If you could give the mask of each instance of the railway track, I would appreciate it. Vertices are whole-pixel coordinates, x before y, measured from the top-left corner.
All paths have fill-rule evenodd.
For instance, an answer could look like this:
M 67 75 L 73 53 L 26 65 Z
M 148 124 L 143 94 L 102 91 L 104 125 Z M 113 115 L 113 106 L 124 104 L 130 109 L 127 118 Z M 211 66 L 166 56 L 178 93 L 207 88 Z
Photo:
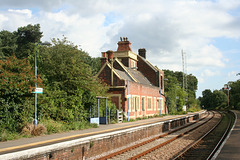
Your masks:
M 148 140 L 135 145 L 110 154 L 103 157 L 99 158 L 99 160 L 108 159 L 117 159 L 121 160 L 126 159 L 139 159 L 137 158 L 144 159 L 150 159 L 148 158 L 142 158 L 142 157 L 152 153 L 154 151 L 161 147 L 165 146 L 175 140 L 180 138 L 199 127 L 207 123 L 212 120 L 215 116 L 215 112 L 209 112 L 206 116 L 199 120 L 179 128 L 171 131 L 169 132 Z
M 223 117 L 219 123 L 213 128 L 208 132 L 201 137 L 198 140 L 183 151 L 174 158 L 172 159 L 177 160 L 181 160 L 185 159 L 189 160 L 194 159 L 205 160 L 212 159 L 214 155 L 230 131 L 232 127 L 234 120 L 234 114 L 232 113 L 222 113 L 223 115 Z

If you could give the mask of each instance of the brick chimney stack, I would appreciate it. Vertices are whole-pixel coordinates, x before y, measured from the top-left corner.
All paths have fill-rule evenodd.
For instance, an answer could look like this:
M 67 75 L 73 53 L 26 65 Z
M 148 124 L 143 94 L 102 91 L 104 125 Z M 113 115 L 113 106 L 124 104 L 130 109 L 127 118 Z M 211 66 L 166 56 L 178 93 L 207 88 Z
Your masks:
M 118 47 L 117 51 L 132 51 L 131 46 L 130 48 L 131 45 L 130 40 L 129 42 L 127 37 L 120 37 L 120 41 L 118 43 Z
M 140 48 L 138 51 L 139 55 L 146 59 L 146 49 L 144 48 Z
M 106 52 L 108 56 L 106 57 L 108 57 L 108 61 L 111 61 L 113 58 L 113 51 L 110 50 Z
M 101 66 L 103 66 L 107 61 L 107 53 L 106 52 L 102 52 L 101 62 Z

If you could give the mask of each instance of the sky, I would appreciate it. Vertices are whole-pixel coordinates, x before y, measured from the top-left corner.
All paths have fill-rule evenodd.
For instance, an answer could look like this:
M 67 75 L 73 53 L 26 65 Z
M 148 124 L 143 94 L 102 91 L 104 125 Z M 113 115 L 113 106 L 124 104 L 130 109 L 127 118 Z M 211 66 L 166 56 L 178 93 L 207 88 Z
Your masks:
M 240 72 L 240 0 L 77 0 L 43 0 L 39 1 L 35 0 L 0 0 L 0 30 L 16 31 L 19 27 L 31 24 L 39 24 L 44 35 L 41 41 L 51 41 L 52 38 L 58 38 L 62 39 L 63 35 L 76 45 L 88 53 L 93 57 L 100 57 L 102 52 L 109 50 L 117 51 L 117 42 L 120 41 L 120 37 L 128 37 L 128 40 L 132 43 L 131 47 L 134 53 L 138 53 L 138 48 L 146 48 L 147 52 L 146 58 L 154 65 L 161 69 L 167 69 L 175 71 L 183 71 L 182 62 L 182 50 L 184 54 L 185 68 L 185 73 L 192 74 L 198 78 L 198 84 L 197 97 L 200 96 L 205 89 L 218 90 L 222 88 L 226 83 L 240 79 L 236 74 Z

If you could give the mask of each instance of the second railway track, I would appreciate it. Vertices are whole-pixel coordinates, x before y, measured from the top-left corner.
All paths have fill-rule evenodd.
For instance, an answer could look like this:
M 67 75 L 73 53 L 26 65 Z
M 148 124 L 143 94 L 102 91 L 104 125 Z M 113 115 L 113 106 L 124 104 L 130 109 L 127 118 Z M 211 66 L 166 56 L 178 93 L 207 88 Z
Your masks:
M 122 159 L 120 160 L 127 159 L 170 159 L 170 157 L 166 157 L 166 152 L 169 153 L 169 147 L 167 150 L 163 151 L 158 151 L 164 155 L 164 157 L 158 157 L 156 153 L 152 153 L 167 146 L 170 142 L 175 141 L 172 143 L 175 143 L 176 139 L 178 139 L 186 134 L 187 134 L 197 128 L 198 128 L 206 123 L 209 123 L 209 121 L 215 120 L 217 121 L 221 115 L 220 114 L 216 114 L 212 112 L 209 112 L 210 116 L 207 116 L 194 123 L 189 124 L 185 126 L 161 135 L 157 137 L 156 137 L 149 140 L 148 138 L 147 142 L 142 142 L 138 144 L 121 150 L 105 156 L 98 158 L 101 159 Z M 170 151 L 174 151 L 176 149 L 170 149 Z M 153 156 L 150 155 L 153 154 Z
M 233 113 L 229 112 L 227 113 L 222 113 L 223 117 L 219 123 L 213 128 L 208 132 L 201 137 L 194 143 L 192 144 L 187 148 L 175 157 L 174 159 L 179 159 L 177 160 L 185 159 L 189 160 L 193 159 L 195 160 L 196 159 L 203 160 L 212 159 L 217 150 L 222 143 L 223 142 L 230 131 L 234 122 L 235 116 Z

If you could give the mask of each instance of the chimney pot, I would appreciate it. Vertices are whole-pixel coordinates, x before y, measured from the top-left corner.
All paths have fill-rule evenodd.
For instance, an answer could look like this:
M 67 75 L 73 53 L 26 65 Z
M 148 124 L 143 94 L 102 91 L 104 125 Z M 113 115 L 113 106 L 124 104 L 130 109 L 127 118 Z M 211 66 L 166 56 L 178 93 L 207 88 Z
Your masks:
M 113 51 L 110 50 L 106 52 L 108 56 L 108 60 L 112 60 L 113 58 Z
M 127 37 L 120 37 L 121 42 L 120 40 L 118 43 L 118 47 L 117 51 L 132 51 L 131 47 L 131 43 L 129 42 Z M 123 38 L 123 42 L 122 40 Z
M 107 57 L 107 53 L 106 52 L 102 52 L 102 57 Z

